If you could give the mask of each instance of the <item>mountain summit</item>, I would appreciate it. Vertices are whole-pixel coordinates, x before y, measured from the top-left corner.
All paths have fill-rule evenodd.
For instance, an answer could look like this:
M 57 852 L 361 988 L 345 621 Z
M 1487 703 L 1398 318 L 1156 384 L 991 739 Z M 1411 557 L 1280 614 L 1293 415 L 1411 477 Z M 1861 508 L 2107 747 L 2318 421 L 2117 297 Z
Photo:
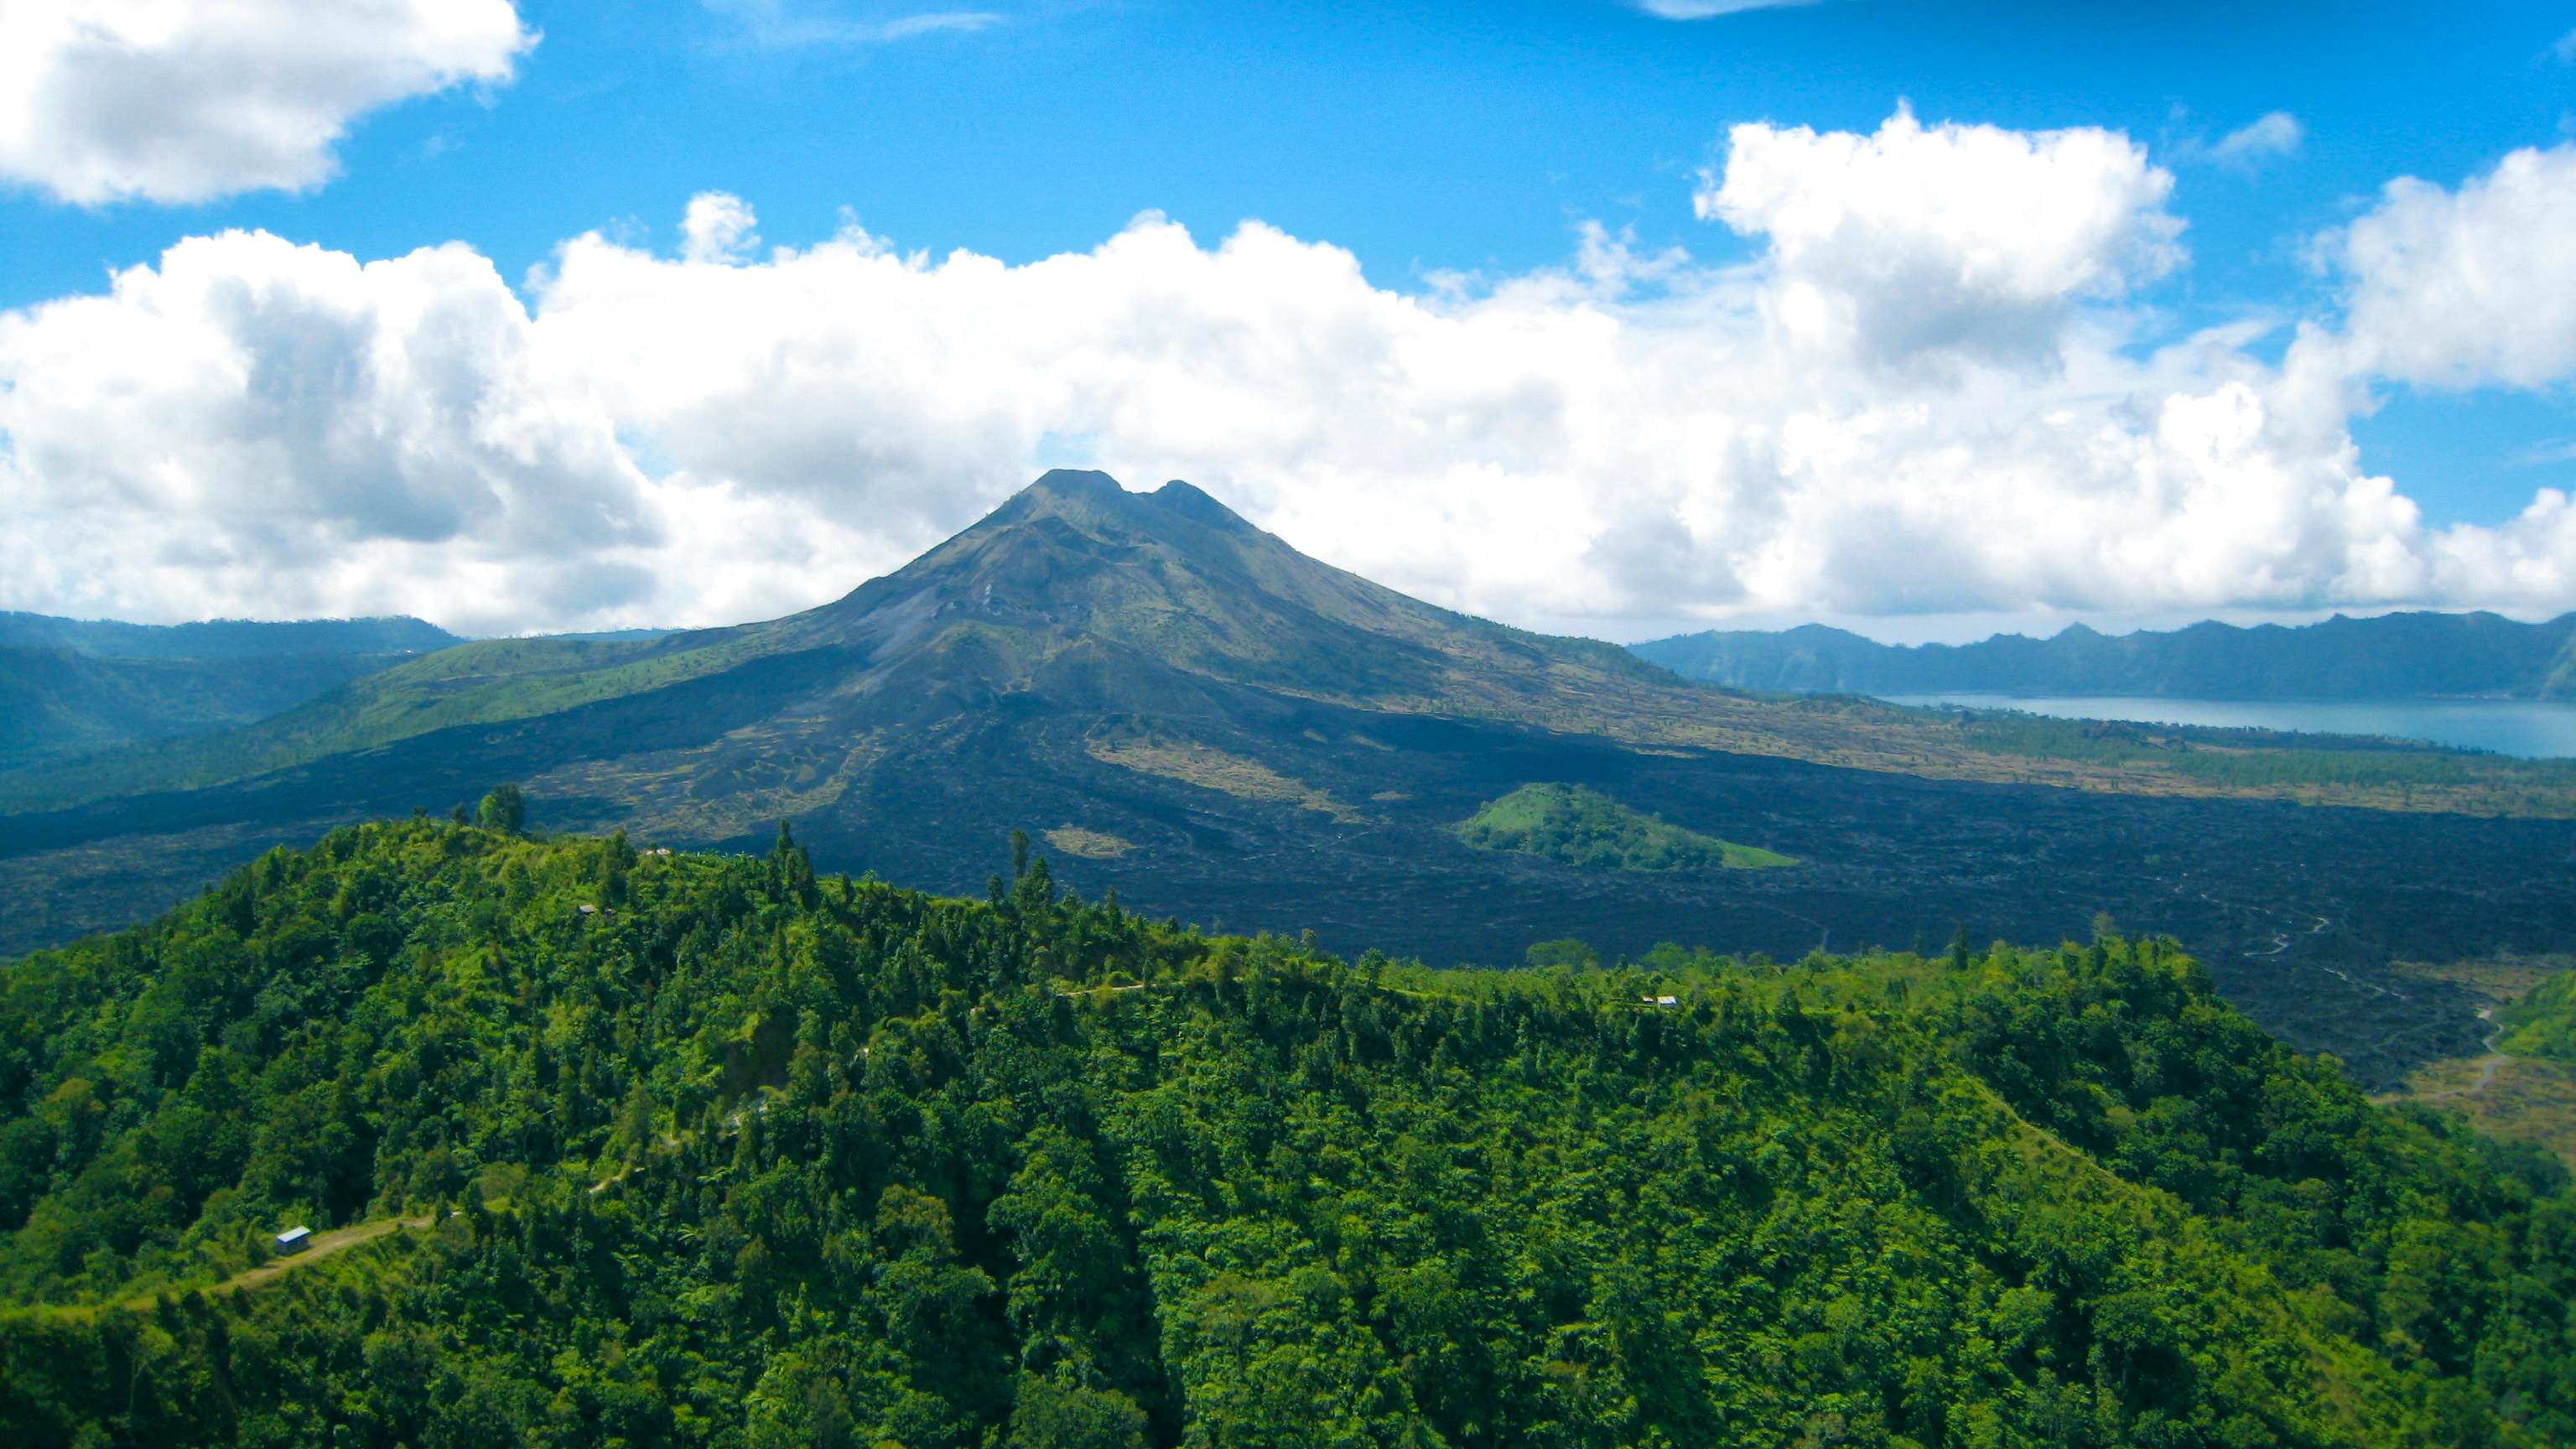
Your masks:
M 1103 472 L 1057 470 L 1044 475 L 975 525 L 911 563 L 833 603 L 752 632 L 800 648 L 827 642 L 867 647 L 879 669 L 925 654 L 993 680 L 1029 683 L 1064 656 L 1067 668 L 1151 668 L 1347 701 L 1426 700 L 1497 671 L 1562 668 L 1584 675 L 1664 681 L 1663 672 L 1598 643 L 1526 635 L 1423 603 L 1306 556 L 1187 482 L 1173 481 L 1150 493 L 1128 492 Z

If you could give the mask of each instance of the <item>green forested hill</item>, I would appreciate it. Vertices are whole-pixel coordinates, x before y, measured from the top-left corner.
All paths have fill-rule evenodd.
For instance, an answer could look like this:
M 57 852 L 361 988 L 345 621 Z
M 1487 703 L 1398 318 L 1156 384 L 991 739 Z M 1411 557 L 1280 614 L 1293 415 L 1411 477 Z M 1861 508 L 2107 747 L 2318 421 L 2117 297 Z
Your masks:
M 411 656 L 459 643 L 457 637 L 415 618 L 388 618 L 267 622 L 223 620 L 168 626 L 80 620 L 0 610 L 0 772 L 69 756 L 213 732 L 267 718 Z
M 1486 804 L 1455 828 L 1461 840 L 1476 848 L 1538 855 L 1591 869 L 1657 870 L 1696 869 L 1757 869 L 1794 865 L 1794 859 L 1762 848 L 1738 844 L 1687 830 L 1626 806 L 1592 789 L 1558 783 L 1529 784 Z
M 398 655 L 428 652 L 461 642 L 459 637 L 422 620 L 406 616 L 278 621 L 218 619 L 171 625 L 151 625 L 102 620 L 82 620 L 14 611 L 0 611 L 0 646 L 59 650 L 97 658 L 206 661 L 337 655 Z
M 963 1445 L 2549 1444 L 2576 1441 L 2576 1213 L 2556 1169 L 2366 1102 L 2331 1065 L 2281 1050 L 2211 995 L 2200 969 L 2160 942 L 1766 964 L 1661 949 L 1621 969 L 1479 974 L 1338 961 L 1277 939 L 1210 938 L 1057 895 L 1042 861 L 974 903 L 815 875 L 792 844 L 761 858 L 639 855 L 621 839 L 551 841 L 423 821 L 342 829 L 306 853 L 273 853 L 158 924 L 24 959 L 0 979 L 0 1278 L 23 1306 L 0 1318 L 0 1443 Z M 425 1224 L 236 1293 L 199 1295 L 286 1221 L 326 1227 L 401 1217 Z M 85 1308 L 161 1291 L 159 1308 Z

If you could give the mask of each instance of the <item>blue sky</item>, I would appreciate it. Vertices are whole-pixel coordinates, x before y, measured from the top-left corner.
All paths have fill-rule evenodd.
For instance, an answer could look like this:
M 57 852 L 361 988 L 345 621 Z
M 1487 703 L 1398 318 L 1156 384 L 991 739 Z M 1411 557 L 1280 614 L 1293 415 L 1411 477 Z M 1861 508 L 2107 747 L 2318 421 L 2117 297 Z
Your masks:
M 2128 137 L 2167 173 L 2189 263 L 2137 279 L 2122 297 L 2130 356 L 2205 326 L 2331 310 L 2335 280 L 2309 261 L 2311 240 L 2367 211 L 2400 175 L 2457 188 L 2518 148 L 2559 147 L 2576 124 L 2576 71 L 2556 49 L 2576 24 L 2567 5 L 2168 4 L 2085 6 L 1838 0 L 1676 21 L 1608 0 L 1466 5 L 1043 3 L 946 12 L 860 3 L 664 0 L 609 6 L 528 1 L 518 14 L 541 37 L 500 83 L 462 83 L 356 113 L 327 182 L 184 203 L 67 204 L 34 185 L 0 192 L 0 309 L 102 291 L 110 270 L 154 263 L 178 240 L 243 227 L 372 261 L 461 240 L 534 306 L 528 275 L 582 233 L 668 256 L 690 197 L 723 191 L 753 206 L 766 246 L 826 243 L 851 219 L 900 251 L 964 249 L 1014 265 L 1099 247 L 1141 212 L 1160 211 L 1210 246 L 1248 218 L 1351 252 L 1375 288 L 1420 295 L 1448 272 L 1502 280 L 1566 266 L 1586 222 L 1604 225 L 1641 255 L 1680 246 L 1703 268 L 1759 264 L 1767 239 L 1693 214 L 1703 168 L 1723 165 L 1728 128 L 1747 121 L 1866 135 L 1906 102 L 1918 117 L 2033 133 L 2091 127 Z M 2347 422 L 2364 470 L 2393 476 L 2430 526 L 2503 523 L 2545 486 L 2576 486 L 2576 418 L 2566 384 L 2433 388 L 2382 378 Z M 2295 119 L 2296 145 L 2235 162 L 2216 154 L 2224 137 L 2277 112 Z M 2244 342 L 2246 356 L 2278 362 L 2287 327 Z

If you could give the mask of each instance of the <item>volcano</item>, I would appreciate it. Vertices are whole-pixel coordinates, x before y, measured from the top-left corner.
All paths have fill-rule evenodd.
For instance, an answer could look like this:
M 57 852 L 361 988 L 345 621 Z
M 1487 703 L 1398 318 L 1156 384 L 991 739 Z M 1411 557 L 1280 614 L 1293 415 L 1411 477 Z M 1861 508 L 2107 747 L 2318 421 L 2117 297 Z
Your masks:
M 410 660 L 248 728 L 0 778 L 0 952 L 143 918 L 260 851 L 369 815 L 446 811 L 507 780 L 526 789 L 538 829 L 609 831 L 676 847 L 763 848 L 784 821 L 823 866 L 956 893 L 982 894 L 1023 829 L 1072 889 L 1230 929 L 1312 929 L 1330 948 L 1502 964 L 1559 937 L 1630 955 L 1668 941 L 1784 956 L 1871 943 L 1938 949 L 1964 924 L 1981 940 L 2083 937 L 2097 914 L 2183 938 L 2253 1014 L 2295 1042 L 2335 1049 L 2373 1080 L 2478 1042 L 2471 1006 L 2424 985 L 2379 989 L 2390 962 L 2542 948 L 2576 931 L 2576 873 L 2530 862 L 2576 863 L 2576 827 L 2563 820 L 2304 808 L 2278 800 L 2172 797 L 2170 780 L 2082 763 L 1982 753 L 1957 721 L 1857 700 L 1764 697 L 1686 681 L 1609 644 L 1528 633 L 1435 607 L 1303 555 L 1186 482 L 1133 493 L 1102 473 L 1055 471 L 914 562 L 815 609 L 772 621 L 644 639 L 497 640 L 463 644 Z

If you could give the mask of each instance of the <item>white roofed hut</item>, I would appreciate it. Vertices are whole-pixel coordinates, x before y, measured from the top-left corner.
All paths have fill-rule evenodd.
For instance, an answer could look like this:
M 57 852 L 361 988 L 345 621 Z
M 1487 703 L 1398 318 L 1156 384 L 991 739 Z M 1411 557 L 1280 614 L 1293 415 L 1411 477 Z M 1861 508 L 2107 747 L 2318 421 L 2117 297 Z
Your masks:
M 277 1234 L 273 1240 L 275 1251 L 281 1255 L 291 1255 L 303 1252 L 311 1245 L 311 1231 L 308 1226 L 298 1225 Z

